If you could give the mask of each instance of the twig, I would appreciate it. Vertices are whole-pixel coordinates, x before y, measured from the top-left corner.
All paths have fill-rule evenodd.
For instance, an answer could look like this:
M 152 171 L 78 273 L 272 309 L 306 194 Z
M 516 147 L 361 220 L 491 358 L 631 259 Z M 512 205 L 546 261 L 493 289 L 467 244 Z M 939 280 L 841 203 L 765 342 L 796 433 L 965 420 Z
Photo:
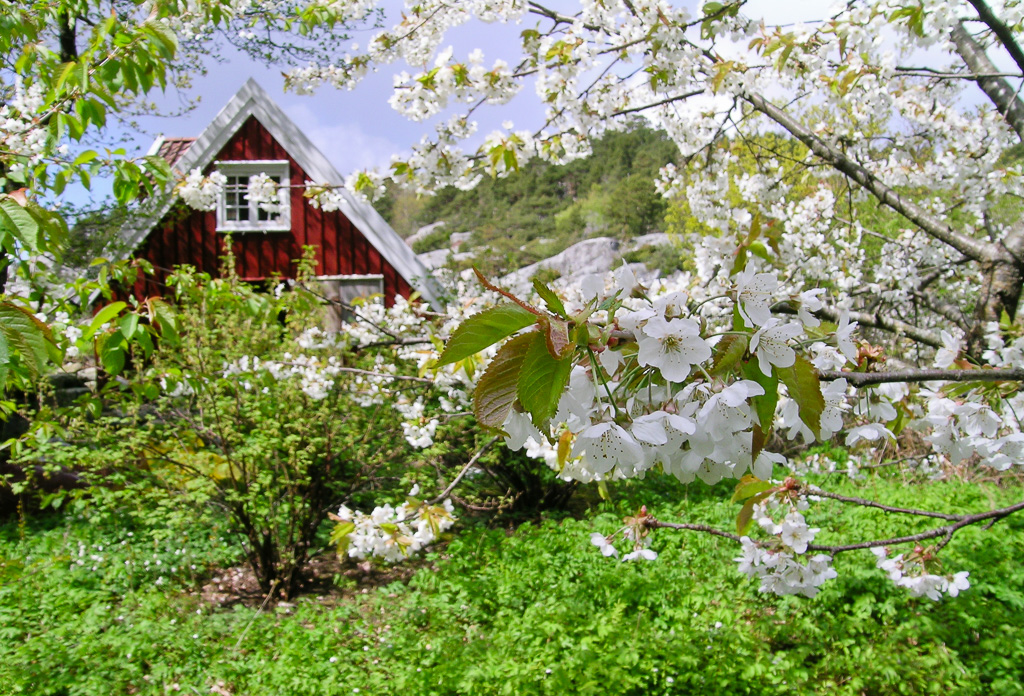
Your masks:
M 665 528 L 702 532 L 729 539 L 733 541 L 740 542 L 742 537 L 707 525 L 700 524 L 678 523 L 663 522 L 650 516 L 644 523 L 650 529 Z
M 936 518 L 952 521 L 958 521 L 964 519 L 965 515 L 953 514 L 890 506 L 866 499 L 851 497 L 825 491 L 815 487 L 807 487 L 808 495 L 814 495 L 832 499 L 842 502 L 880 509 L 886 512 Z
M 918 534 L 882 540 L 878 540 L 845 545 L 808 545 L 808 551 L 822 551 L 834 554 L 854 550 L 865 549 L 907 543 L 923 541 L 946 536 L 950 537 L 962 528 L 987 520 L 997 520 L 1008 516 L 1024 509 L 1024 501 L 1014 505 L 991 511 L 964 516 L 957 522 L 930 530 Z
M 498 440 L 500 436 L 494 436 L 474 454 L 474 455 L 463 467 L 458 474 L 442 493 L 427 502 L 432 505 L 436 504 L 448 497 L 465 475 L 479 460 Z
M 232 651 L 237 652 L 245 636 L 255 621 L 262 612 L 266 606 L 273 594 L 279 581 L 276 578 L 272 583 L 269 591 L 260 607 L 247 624 L 235 645 Z

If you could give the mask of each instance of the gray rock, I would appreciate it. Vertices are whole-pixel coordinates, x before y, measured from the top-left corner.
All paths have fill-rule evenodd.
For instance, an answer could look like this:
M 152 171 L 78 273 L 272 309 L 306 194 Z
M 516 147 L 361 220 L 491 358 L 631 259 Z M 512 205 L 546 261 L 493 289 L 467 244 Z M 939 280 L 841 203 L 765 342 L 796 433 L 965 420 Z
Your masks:
M 406 244 L 411 247 L 417 242 L 425 238 L 440 227 L 446 225 L 446 221 L 439 221 L 420 228 L 416 232 L 405 239 Z
M 450 235 L 449 242 L 449 246 L 453 252 L 458 253 L 461 246 L 467 242 L 472 237 L 472 232 L 462 232 L 460 233 L 454 233 Z
M 445 265 L 452 252 L 448 249 L 439 249 L 424 253 L 417 256 L 428 270 L 432 270 L 441 267 Z
M 524 290 L 529 287 L 531 278 L 541 269 L 549 269 L 557 271 L 562 278 L 571 279 L 594 273 L 606 273 L 613 267 L 620 256 L 620 245 L 618 240 L 605 237 L 583 240 L 552 257 L 532 264 L 510 274 L 501 279 L 503 286 Z
M 658 232 L 640 236 L 628 241 L 625 251 L 627 252 L 650 246 L 665 246 L 674 244 L 674 240 L 670 234 Z

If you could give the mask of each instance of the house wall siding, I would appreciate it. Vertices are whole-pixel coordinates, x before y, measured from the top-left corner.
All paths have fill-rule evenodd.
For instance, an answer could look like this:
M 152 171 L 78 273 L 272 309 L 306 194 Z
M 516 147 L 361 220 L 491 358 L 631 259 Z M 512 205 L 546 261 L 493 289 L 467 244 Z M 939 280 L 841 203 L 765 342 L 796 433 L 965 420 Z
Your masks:
M 250 116 L 214 160 L 288 160 L 290 168 L 291 231 L 249 232 L 232 235 L 237 274 L 242 278 L 254 281 L 266 279 L 276 274 L 286 278 L 295 278 L 296 264 L 306 244 L 316 247 L 317 275 L 379 274 L 383 276 L 386 302 L 391 305 L 396 294 L 409 297 L 411 286 L 347 218 L 341 211 L 326 212 L 311 207 L 304 197 L 302 185 L 309 177 L 256 119 Z M 216 231 L 216 213 L 192 210 L 178 204 L 152 231 L 134 255 L 148 261 L 156 268 L 156 276 L 137 282 L 133 294 L 142 297 L 167 294 L 164 282 L 175 265 L 190 264 L 203 272 L 218 275 L 224 235 Z M 211 164 L 206 173 L 216 168 Z

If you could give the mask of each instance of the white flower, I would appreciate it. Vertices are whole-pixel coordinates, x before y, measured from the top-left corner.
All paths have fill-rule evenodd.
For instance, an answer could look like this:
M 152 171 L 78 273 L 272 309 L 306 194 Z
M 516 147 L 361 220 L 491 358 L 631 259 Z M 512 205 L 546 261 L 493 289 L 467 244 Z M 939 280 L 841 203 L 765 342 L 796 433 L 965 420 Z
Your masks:
M 853 428 L 848 432 L 845 445 L 851 446 L 860 440 L 874 441 L 886 437 L 890 439 L 895 439 L 894 434 L 889 430 L 880 424 L 867 424 Z
M 706 341 L 700 335 L 700 329 L 696 322 L 688 319 L 678 319 L 666 320 L 660 317 L 654 317 L 649 319 L 638 337 L 638 363 L 643 366 L 651 366 L 659 368 L 664 378 L 672 382 L 682 382 L 689 374 L 692 366 L 710 358 L 712 352 Z
M 599 548 L 601 552 L 605 557 L 612 556 L 618 556 L 618 551 L 611 543 L 608 537 L 595 532 L 591 536 L 591 543 Z
M 640 559 L 647 560 L 655 560 L 658 556 L 657 552 L 651 549 L 645 548 L 637 548 L 632 552 L 622 557 L 622 561 L 628 561 Z
M 739 312 L 747 327 L 762 326 L 768 322 L 771 317 L 770 309 L 773 301 L 772 295 L 778 288 L 778 280 L 773 273 L 754 273 L 754 266 L 750 266 L 736 279 L 737 295 L 737 300 L 739 307 Z
M 956 360 L 961 350 L 961 341 L 943 329 L 940 334 L 943 345 L 943 348 L 937 350 L 935 355 L 934 362 L 935 367 L 942 369 L 950 368 Z
M 835 335 L 839 351 L 847 358 L 852 361 L 856 360 L 858 354 L 858 350 L 852 339 L 852 333 L 858 327 L 858 322 L 850 322 L 849 317 L 849 311 L 844 309 L 841 314 Z
M 772 373 L 772 365 L 784 368 L 794 366 L 796 355 L 795 350 L 788 345 L 787 340 L 798 337 L 802 332 L 801 325 L 794 323 L 783 323 L 780 319 L 772 318 L 752 336 L 750 343 L 750 350 L 756 354 L 761 373 L 769 377 Z
M 947 594 L 952 597 L 958 596 L 959 592 L 970 588 L 970 584 L 968 580 L 969 572 L 965 571 L 961 572 L 957 573 L 948 581 Z
M 579 434 L 571 454 L 572 458 L 583 457 L 583 462 L 587 469 L 597 475 L 604 475 L 618 466 L 629 473 L 636 467 L 642 467 L 644 458 L 643 449 L 634 437 L 617 424 L 608 422 L 601 422 L 588 427 Z
M 806 552 L 808 544 L 813 541 L 815 534 L 820 530 L 817 528 L 809 528 L 806 523 L 804 517 L 798 512 L 794 511 L 787 515 L 783 522 L 781 532 L 781 538 L 784 544 L 789 547 L 796 553 L 801 554 Z
M 823 308 L 823 304 L 819 296 L 825 292 L 825 288 L 817 288 L 801 293 L 798 297 L 799 304 L 798 309 L 798 317 L 805 327 L 816 327 L 820 325 L 820 321 L 811 313 L 817 311 Z

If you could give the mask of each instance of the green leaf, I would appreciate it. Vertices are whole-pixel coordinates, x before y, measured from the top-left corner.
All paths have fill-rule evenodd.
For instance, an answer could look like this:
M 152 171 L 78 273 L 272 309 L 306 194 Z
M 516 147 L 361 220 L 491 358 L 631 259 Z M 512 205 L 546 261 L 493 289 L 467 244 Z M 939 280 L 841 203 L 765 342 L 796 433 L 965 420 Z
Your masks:
M 731 499 L 732 504 L 768 490 L 775 488 L 775 485 L 768 481 L 764 481 L 752 475 L 749 474 L 742 477 L 734 489 L 734 493 Z
M 771 430 L 778 400 L 778 387 L 779 379 L 776 375 L 768 376 L 763 375 L 756 360 L 750 360 L 742 365 L 743 374 L 745 378 L 756 382 L 764 388 L 765 394 L 752 397 L 751 401 L 757 415 L 759 423 L 766 436 Z
M 530 343 L 521 371 L 517 390 L 519 399 L 525 410 L 530 413 L 533 423 L 539 428 L 544 429 L 547 422 L 556 411 L 558 403 L 569 377 L 573 363 L 571 354 L 561 359 L 554 358 L 549 350 L 546 338 L 538 331 Z
M 771 432 L 776 408 L 778 401 L 778 377 L 774 375 L 768 376 L 763 375 L 756 360 L 750 360 L 742 365 L 743 376 L 760 384 L 765 389 L 765 394 L 752 397 L 751 402 L 758 417 L 758 423 L 753 426 L 752 431 L 751 454 L 752 459 L 756 459 L 763 449 Z
M 546 307 L 553 313 L 563 318 L 567 318 L 567 313 L 562 302 L 555 292 L 540 281 L 536 277 L 533 281 L 533 287 L 545 303 Z
M 438 367 L 453 363 L 475 354 L 536 321 L 536 316 L 515 304 L 502 304 L 468 318 L 453 332 L 438 362 Z
M 757 494 L 747 499 L 740 511 L 737 517 L 737 533 L 743 535 L 748 532 L 752 524 L 753 509 L 756 504 L 762 501 L 771 495 L 773 491 L 768 490 Z
M 0 303 L 0 331 L 3 335 L 7 344 L 7 360 L 4 364 L 5 369 L 11 362 L 10 348 L 14 349 L 22 358 L 24 363 L 33 375 L 37 375 L 43 370 L 49 355 L 47 343 L 52 341 L 49 328 L 28 310 L 7 301 Z
M 73 166 L 82 166 L 94 160 L 99 155 L 93 150 L 85 150 L 76 157 L 73 163 Z
M 150 300 L 151 314 L 151 320 L 159 327 L 161 340 L 172 345 L 178 345 L 180 341 L 177 318 L 176 314 L 172 307 L 165 302 L 158 300 Z
M 713 360 L 709 372 L 712 377 L 721 377 L 735 367 L 746 353 L 749 341 L 749 336 L 745 334 L 730 334 L 723 337 L 714 347 Z
M 113 375 L 119 374 L 125 366 L 127 357 L 125 337 L 121 333 L 120 328 L 117 331 L 105 337 L 99 349 L 99 354 L 100 360 L 107 372 Z
M 330 543 L 336 545 L 338 556 L 344 556 L 350 542 L 350 536 L 355 530 L 355 524 L 350 521 L 343 521 L 334 526 L 330 536 Z
M 38 252 L 40 245 L 40 223 L 32 214 L 27 206 L 20 204 L 13 196 L 4 196 L 0 201 L 0 228 L 8 232 L 23 245 L 24 249 L 31 253 Z
M 87 340 L 91 338 L 101 326 L 115 318 L 123 309 L 127 307 L 127 303 L 123 302 L 116 302 L 106 306 L 97 313 L 87 329 L 83 334 L 82 339 Z
M 487 428 L 500 429 L 507 418 L 517 395 L 517 387 L 523 363 L 530 345 L 538 335 L 534 332 L 529 332 L 512 338 L 501 347 L 478 382 L 474 394 L 474 413 L 478 423 Z
M 120 331 L 125 338 L 130 339 L 135 333 L 138 326 L 139 318 L 137 314 L 133 313 L 129 313 L 124 316 L 119 323 Z
M 788 368 L 776 368 L 779 377 L 787 387 L 790 397 L 796 401 L 799 408 L 799 416 L 801 420 L 817 437 L 820 430 L 820 419 L 825 406 L 818 375 L 812 364 L 799 354 L 793 366 Z

